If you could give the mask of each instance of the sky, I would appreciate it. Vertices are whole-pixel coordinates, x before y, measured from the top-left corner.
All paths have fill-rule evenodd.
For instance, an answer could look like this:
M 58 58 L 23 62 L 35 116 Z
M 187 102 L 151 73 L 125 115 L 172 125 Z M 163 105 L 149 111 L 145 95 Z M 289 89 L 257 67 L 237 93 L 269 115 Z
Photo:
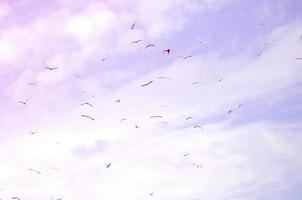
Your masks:
M 302 75 L 302 1 L 296 0 L 113 0 L 56 0 L 50 1 L 28 0 L 0 0 L 0 199 L 42 200 L 46 199 L 133 200 L 149 199 L 160 200 L 260 200 L 264 199 L 285 200 L 302 200 Z

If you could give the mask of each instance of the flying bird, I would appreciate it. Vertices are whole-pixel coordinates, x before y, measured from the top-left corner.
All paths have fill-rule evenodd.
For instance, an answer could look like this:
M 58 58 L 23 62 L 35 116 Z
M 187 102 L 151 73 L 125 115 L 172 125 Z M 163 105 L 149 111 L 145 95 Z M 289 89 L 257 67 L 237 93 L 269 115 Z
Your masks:
M 91 103 L 87 102 L 83 103 L 82 102 L 81 106 L 87 105 L 91 107 L 93 107 L 93 105 Z
M 197 125 L 195 125 L 194 128 L 203 128 L 201 126 Z
M 170 53 L 171 50 L 170 49 L 167 49 L 163 50 L 163 53 L 171 54 Z
M 191 116 L 187 117 L 184 119 L 187 120 L 194 118 Z
M 102 58 L 103 63 L 106 59 L 107 58 Z
M 122 118 L 121 120 L 121 124 L 123 121 L 129 120 L 126 118 Z
M 190 155 L 190 153 L 185 153 L 184 156 L 186 157 Z
M 153 196 L 154 192 L 152 192 L 148 194 L 151 196 Z
M 13 199 L 18 200 L 22 200 L 18 197 L 10 197 Z
M 25 105 L 26 105 L 29 99 L 24 100 L 26 101 L 18 101 L 18 103 Z
M 82 117 L 87 118 L 91 120 L 95 120 L 95 119 L 87 115 L 81 115 Z
M 297 57 L 296 59 L 302 60 L 302 57 Z
M 149 44 L 145 46 L 145 49 L 156 46 L 153 44 Z
M 37 131 L 31 131 L 29 132 L 32 136 L 33 135 L 37 133 L 39 132 Z
M 193 57 L 190 55 L 188 56 L 179 56 L 180 58 L 187 59 Z
M 201 82 L 196 81 L 198 82 L 193 82 L 193 85 L 199 84 Z
M 139 126 L 135 124 L 135 128 L 137 129 L 141 128 Z
M 107 164 L 105 164 L 106 168 L 109 168 L 111 165 L 111 163 Z
M 136 40 L 131 43 L 134 44 L 138 43 L 142 41 L 142 39 L 138 39 L 140 40 Z
M 228 111 L 227 113 L 229 114 L 232 113 L 233 110 L 231 109 L 229 110 Z
M 133 23 L 130 28 L 131 29 L 133 30 L 135 27 L 136 23 Z
M 119 103 L 120 103 L 121 99 L 118 99 L 114 102 Z
M 41 173 L 40 171 L 29 168 L 28 169 L 28 170 L 38 174 L 42 174 Z
M 162 118 L 162 116 L 158 115 L 153 115 L 155 116 L 150 116 L 151 119 L 158 118 Z
M 58 69 L 58 67 L 45 67 L 45 69 L 52 70 L 50 71 Z
M 147 83 L 140 85 L 143 87 L 150 85 L 152 82 L 153 84 L 153 80 L 152 80 Z

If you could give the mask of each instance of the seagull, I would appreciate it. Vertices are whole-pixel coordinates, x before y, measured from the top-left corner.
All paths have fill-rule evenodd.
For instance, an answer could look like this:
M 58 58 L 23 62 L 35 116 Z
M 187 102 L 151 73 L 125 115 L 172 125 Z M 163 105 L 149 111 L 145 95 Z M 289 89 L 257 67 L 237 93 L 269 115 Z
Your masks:
M 162 116 L 158 115 L 153 115 L 155 116 L 150 116 L 151 119 L 158 118 L 162 118 Z
M 91 107 L 93 107 L 93 105 L 91 103 L 87 102 L 83 103 L 82 102 L 81 106 L 86 105 L 87 105 Z
M 194 118 L 191 116 L 187 117 L 184 119 L 187 120 Z
M 41 174 L 41 172 L 30 168 L 28 168 L 28 170 L 34 172 L 38 174 Z
M 22 103 L 20 104 L 26 105 L 29 99 L 24 100 L 26 101 L 18 101 L 18 103 Z
M 37 133 L 39 132 L 37 131 L 31 131 L 29 132 L 32 136 L 33 135 Z
M 135 127 L 136 129 L 141 128 L 139 126 L 135 124 Z
M 201 82 L 196 81 L 198 82 L 193 82 L 193 85 L 199 84 Z
M 188 56 L 179 56 L 180 58 L 187 59 L 193 57 L 190 55 Z
M 194 128 L 201 128 L 201 126 L 197 125 L 195 125 Z
M 296 59 L 302 60 L 302 57 L 297 57 Z
M 51 71 L 59 68 L 57 67 L 45 67 L 45 69 L 51 70 Z
M 136 40 L 131 43 L 134 44 L 138 43 L 142 41 L 142 39 L 138 39 L 140 40 Z
M 106 168 L 109 168 L 111 165 L 111 163 L 107 164 L 105 164 Z
M 130 28 L 131 29 L 133 30 L 135 27 L 136 23 L 133 23 Z
M 226 113 L 230 114 L 233 110 L 231 109 Z
M 120 103 L 121 99 L 118 99 L 114 102 L 119 103 Z
M 129 120 L 126 118 L 122 118 L 121 120 L 121 124 L 123 121 Z
M 87 115 L 81 115 L 82 117 L 87 118 L 91 120 L 95 120 L 95 119 Z
M 150 47 L 154 47 L 156 45 L 152 44 L 149 44 L 145 46 L 145 50 L 146 49 Z
M 185 157 L 190 155 L 190 153 L 185 153 L 184 155 Z
M 162 51 L 164 52 L 162 53 L 166 53 L 169 54 L 171 50 L 170 49 L 166 49 Z
M 18 200 L 22 200 L 18 197 L 10 197 L 13 199 Z
M 143 87 L 147 86 L 152 83 L 153 83 L 153 80 L 152 80 L 147 83 L 140 85 Z

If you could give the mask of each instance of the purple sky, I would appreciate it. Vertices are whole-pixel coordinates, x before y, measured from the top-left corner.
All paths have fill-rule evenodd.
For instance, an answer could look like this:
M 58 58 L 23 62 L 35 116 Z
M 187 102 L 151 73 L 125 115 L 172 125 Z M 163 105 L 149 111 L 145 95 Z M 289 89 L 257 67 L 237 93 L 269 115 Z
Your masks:
M 302 199 L 302 123 L 302 59 L 302 40 L 302 0 L 166 0 L 157 1 L 145 0 L 61 0 L 49 1 L 27 0 L 0 1 L 0 186 L 0 200 L 18 197 L 23 200 L 40 199 L 81 199 L 132 200 L 144 199 L 167 200 L 242 200 L 282 199 L 297 200 Z M 166 49 L 171 49 L 170 55 L 162 52 Z M 57 67 L 51 71 L 44 67 Z M 156 45 L 149 48 L 144 47 L 149 44 Z M 81 115 L 93 117 L 93 121 Z M 143 40 L 135 44 L 131 43 L 136 40 Z M 140 86 L 151 81 L 148 86 Z M 27 101 L 25 106 L 19 101 Z M 156 119 L 150 116 L 163 116 Z M 134 22 L 134 29 L 129 29 Z

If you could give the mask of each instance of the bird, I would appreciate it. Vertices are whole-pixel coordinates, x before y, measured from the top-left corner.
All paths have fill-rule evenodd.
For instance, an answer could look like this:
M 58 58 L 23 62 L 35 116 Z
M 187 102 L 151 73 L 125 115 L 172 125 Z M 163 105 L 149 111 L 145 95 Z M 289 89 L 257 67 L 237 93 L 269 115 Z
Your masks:
M 10 197 L 13 199 L 18 200 L 22 200 L 18 197 Z
M 187 117 L 184 119 L 187 120 L 194 118 L 191 116 Z
M 29 83 L 26 84 L 32 86 L 37 86 L 37 84 L 33 82 L 29 82 Z
M 95 120 L 95 119 L 87 115 L 81 115 L 82 117 L 87 118 L 91 120 Z
M 18 101 L 18 103 L 22 103 L 20 104 L 26 105 L 29 99 L 24 100 L 26 101 Z
M 120 103 L 121 99 L 118 99 L 114 101 L 117 103 Z
M 138 43 L 142 41 L 142 39 L 138 39 L 140 40 L 136 40 L 130 43 L 134 44 Z
M 154 115 L 149 117 L 152 119 L 157 118 L 162 118 L 162 116 L 158 115 Z
M 107 58 L 102 58 L 103 63 L 106 59 Z
M 152 192 L 148 194 L 151 196 L 153 196 L 154 192 Z
M 193 85 L 199 84 L 201 82 L 196 81 L 198 82 L 193 82 Z
M 164 49 L 163 52 L 164 53 L 170 54 L 170 51 L 172 50 L 168 49 Z
M 133 23 L 130 28 L 131 29 L 133 30 L 135 27 L 136 23 Z
M 228 111 L 227 113 L 229 114 L 232 113 L 233 110 L 231 109 L 229 110 Z
M 135 126 L 136 129 L 140 128 L 136 123 Z
M 141 85 L 141 87 L 144 87 L 149 85 L 154 82 L 153 81 L 152 79 L 151 81 L 150 81 L 146 83 Z
M 201 126 L 197 125 L 195 125 L 194 128 L 201 128 Z
M 296 59 L 302 60 L 302 57 L 297 57 Z
M 121 124 L 123 121 L 129 120 L 126 118 L 122 118 L 121 120 Z
M 93 107 L 93 105 L 91 103 L 87 102 L 83 103 L 82 102 L 81 106 L 87 105 L 91 107 Z
M 154 47 L 156 45 L 152 44 L 149 44 L 145 46 L 145 50 L 146 49 L 150 47 Z
M 31 131 L 29 132 L 32 136 L 33 135 L 37 133 L 39 132 L 37 131 Z
M 105 164 L 106 168 L 109 168 L 111 165 L 111 163 L 107 164 Z
M 50 71 L 58 69 L 58 67 L 45 67 L 45 69 L 52 70 Z
M 185 153 L 184 156 L 186 157 L 190 155 L 190 153 Z
M 188 56 L 179 56 L 180 58 L 187 59 L 193 57 L 190 55 Z
M 28 169 L 28 170 L 34 172 L 38 174 L 42 174 L 41 173 L 40 171 L 29 168 Z

